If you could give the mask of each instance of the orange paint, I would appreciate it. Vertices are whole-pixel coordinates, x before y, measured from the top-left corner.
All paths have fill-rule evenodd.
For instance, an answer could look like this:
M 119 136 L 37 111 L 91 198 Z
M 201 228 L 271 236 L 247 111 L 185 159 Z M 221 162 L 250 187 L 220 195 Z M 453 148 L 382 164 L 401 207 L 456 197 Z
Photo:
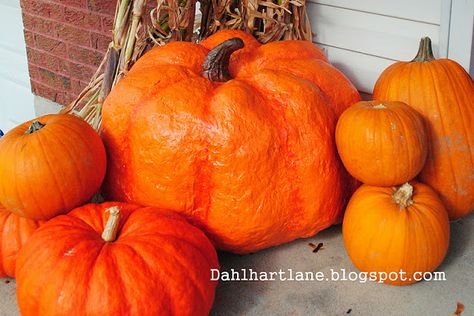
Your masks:
M 221 31 L 198 44 L 186 43 L 171 43 L 148 52 L 116 86 L 105 102 L 103 110 L 103 136 L 109 159 L 108 171 L 104 188 L 109 198 L 178 210 L 205 231 L 219 248 L 239 253 L 252 252 L 302 237 L 308 237 L 338 221 L 347 197 L 353 190 L 351 179 L 342 167 L 335 149 L 334 132 L 337 117 L 343 110 L 359 100 L 359 95 L 351 83 L 335 68 L 329 64 L 319 48 L 308 42 L 289 41 L 262 45 L 245 33 L 238 31 Z M 246 45 L 231 55 L 229 67 L 232 79 L 226 82 L 213 82 L 201 75 L 202 66 L 210 50 L 227 39 L 240 37 Z
M 101 204 L 89 204 L 74 210 L 66 215 L 56 217 L 44 225 L 31 237 L 18 256 L 16 269 L 17 281 L 17 299 L 20 312 L 23 316 L 54 315 L 135 315 L 146 316 L 167 315 L 200 316 L 208 315 L 214 300 L 216 281 L 211 281 L 211 269 L 219 269 L 216 251 L 204 233 L 190 224 L 180 215 L 169 211 L 148 207 L 140 207 L 122 203 L 108 202 Z M 115 238 L 106 242 L 103 232 L 110 215 L 105 211 L 118 206 L 120 214 Z

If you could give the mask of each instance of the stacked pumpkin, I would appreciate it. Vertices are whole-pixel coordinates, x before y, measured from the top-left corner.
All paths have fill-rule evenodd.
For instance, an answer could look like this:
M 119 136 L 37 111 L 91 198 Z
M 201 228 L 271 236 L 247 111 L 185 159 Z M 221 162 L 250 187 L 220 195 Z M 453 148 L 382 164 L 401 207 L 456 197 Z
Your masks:
M 205 235 L 176 213 L 160 209 L 113 202 L 83 205 L 99 190 L 105 174 L 106 164 L 105 149 L 99 136 L 83 119 L 70 115 L 48 115 L 20 125 L 5 135 L 0 141 L 0 201 L 6 208 L 0 207 L 0 277 L 17 277 L 17 301 L 22 315 L 54 315 L 75 314 L 79 311 L 89 315 L 157 315 L 162 314 L 207 315 L 212 305 L 216 283 L 203 271 L 219 268 L 214 247 Z
M 350 173 L 365 184 L 357 190 L 350 200 L 343 222 L 343 238 L 348 253 L 356 267 L 363 271 L 389 274 L 398 273 L 402 270 L 406 273 L 402 279 L 399 274 L 384 282 L 395 284 L 413 284 L 420 275 L 414 275 L 415 272 L 430 272 L 437 268 L 446 254 L 449 241 L 449 219 L 457 219 L 471 212 L 474 208 L 474 83 L 460 65 L 448 59 L 434 60 L 429 38 L 423 38 L 418 54 L 412 62 L 399 62 L 386 69 L 375 86 L 374 98 L 387 101 L 360 102 L 342 114 L 336 129 L 336 140 L 340 156 L 345 166 Z

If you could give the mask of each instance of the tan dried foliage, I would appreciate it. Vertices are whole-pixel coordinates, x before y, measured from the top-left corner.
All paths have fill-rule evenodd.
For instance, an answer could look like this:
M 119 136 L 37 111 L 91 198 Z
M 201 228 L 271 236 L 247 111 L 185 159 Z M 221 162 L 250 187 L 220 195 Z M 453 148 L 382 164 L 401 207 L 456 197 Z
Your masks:
M 112 88 L 141 56 L 154 46 L 160 46 L 172 41 L 199 41 L 222 29 L 237 29 L 246 31 L 252 34 L 262 43 L 287 39 L 306 40 L 312 40 L 312 35 L 309 21 L 306 11 L 306 0 L 157 0 L 149 3 L 145 0 L 118 0 L 113 29 L 112 40 L 104 59 L 88 85 L 73 102 L 63 109 L 62 113 L 72 113 L 83 118 L 97 130 L 100 128 L 102 103 Z M 200 12 L 196 12 L 196 5 L 199 1 L 200 7 Z

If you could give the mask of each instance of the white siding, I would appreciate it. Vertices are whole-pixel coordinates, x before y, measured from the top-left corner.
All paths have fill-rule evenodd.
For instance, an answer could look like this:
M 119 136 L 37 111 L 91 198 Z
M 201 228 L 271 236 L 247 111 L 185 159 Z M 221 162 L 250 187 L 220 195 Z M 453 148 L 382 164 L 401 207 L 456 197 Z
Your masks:
M 377 78 L 386 67 L 398 60 L 410 60 L 415 56 L 420 38 L 427 35 L 432 39 L 434 52 L 437 57 L 449 57 L 461 63 L 468 71 L 471 67 L 471 49 L 473 34 L 474 0 L 402 0 L 398 1 L 378 0 L 309 0 L 308 7 L 308 12 L 312 22 L 314 36 L 313 40 L 325 50 L 330 61 L 343 71 L 354 83 L 361 92 L 370 94 Z
M 0 0 L 0 94 L 2 97 L 0 108 L 0 130 L 7 131 L 16 125 L 34 117 L 34 98 L 30 86 L 25 44 L 24 40 L 22 19 L 21 15 L 20 4 L 18 0 Z
M 449 36 L 448 47 L 449 45 L 448 57 L 461 63 L 469 72 L 470 69 L 472 75 L 474 71 L 474 66 L 471 61 L 471 55 L 465 53 L 471 51 L 472 53 L 474 18 L 474 0 L 452 0 L 450 19 Z

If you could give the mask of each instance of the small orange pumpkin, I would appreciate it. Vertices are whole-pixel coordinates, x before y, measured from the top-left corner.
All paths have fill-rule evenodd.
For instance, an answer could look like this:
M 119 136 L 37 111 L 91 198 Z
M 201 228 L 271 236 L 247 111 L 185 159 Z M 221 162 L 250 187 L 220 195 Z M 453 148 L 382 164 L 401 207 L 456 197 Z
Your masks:
M 27 219 L 14 214 L 0 206 L 0 278 L 7 277 L 15 277 L 16 258 L 19 251 L 36 229 L 45 222 Z
M 427 123 L 430 146 L 427 161 L 419 177 L 421 181 L 431 186 L 437 191 L 446 207 L 452 220 L 465 216 L 474 210 L 474 83 L 467 72 L 453 60 L 445 59 L 435 59 L 431 47 L 431 42 L 429 38 L 425 38 L 421 41 L 418 55 L 410 62 L 398 62 L 389 67 L 382 73 L 375 86 L 373 96 L 377 99 L 406 102 L 421 114 Z
M 415 178 L 424 166 L 428 149 L 428 141 L 422 117 L 412 108 L 401 102 L 362 101 L 349 108 L 341 115 L 336 128 L 336 142 L 339 154 L 344 165 L 351 175 L 366 184 L 378 186 L 393 186 L 402 184 Z
M 206 231 L 220 249 L 241 253 L 252 252 L 298 238 L 311 236 L 338 221 L 346 201 L 346 192 L 352 192 L 352 184 L 337 155 L 334 139 L 335 120 L 343 110 L 359 100 L 358 92 L 342 73 L 330 64 L 316 45 L 303 41 L 282 41 L 262 45 L 243 31 L 221 31 L 198 44 L 183 42 L 174 42 L 152 50 L 142 57 L 114 88 L 104 103 L 103 112 L 103 138 L 108 152 L 109 164 L 104 190 L 109 199 L 173 209 L 185 214 L 191 221 Z
M 102 204 L 89 204 L 71 211 L 68 215 L 58 216 L 44 225 L 35 233 L 21 250 L 17 260 L 17 298 L 20 311 L 23 316 L 56 315 L 134 315 L 147 316 L 170 315 L 208 315 L 213 302 L 216 282 L 211 280 L 211 270 L 219 268 L 215 249 L 203 232 L 189 224 L 182 216 L 172 212 L 149 207 L 142 207 L 118 203 L 109 202 Z
M 363 272 L 376 273 L 377 277 L 382 273 L 387 273 L 383 277 L 403 271 L 405 275 L 391 276 L 392 280 L 388 279 L 384 283 L 399 285 L 415 283 L 417 278 L 423 277 L 415 272 L 432 272 L 441 264 L 448 250 L 450 226 L 447 213 L 441 201 L 435 192 L 427 185 L 420 183 L 407 183 L 398 188 L 363 185 L 353 195 L 346 210 L 343 222 L 343 239 L 348 254 L 354 265 Z
M 59 214 L 64 213 L 86 202 L 98 191 L 105 175 L 106 165 L 105 149 L 99 136 L 85 121 L 73 115 L 57 114 L 43 116 L 31 121 L 22 124 L 13 129 L 0 139 L 0 202 L 9 210 L 17 215 L 33 219 L 49 219 Z

